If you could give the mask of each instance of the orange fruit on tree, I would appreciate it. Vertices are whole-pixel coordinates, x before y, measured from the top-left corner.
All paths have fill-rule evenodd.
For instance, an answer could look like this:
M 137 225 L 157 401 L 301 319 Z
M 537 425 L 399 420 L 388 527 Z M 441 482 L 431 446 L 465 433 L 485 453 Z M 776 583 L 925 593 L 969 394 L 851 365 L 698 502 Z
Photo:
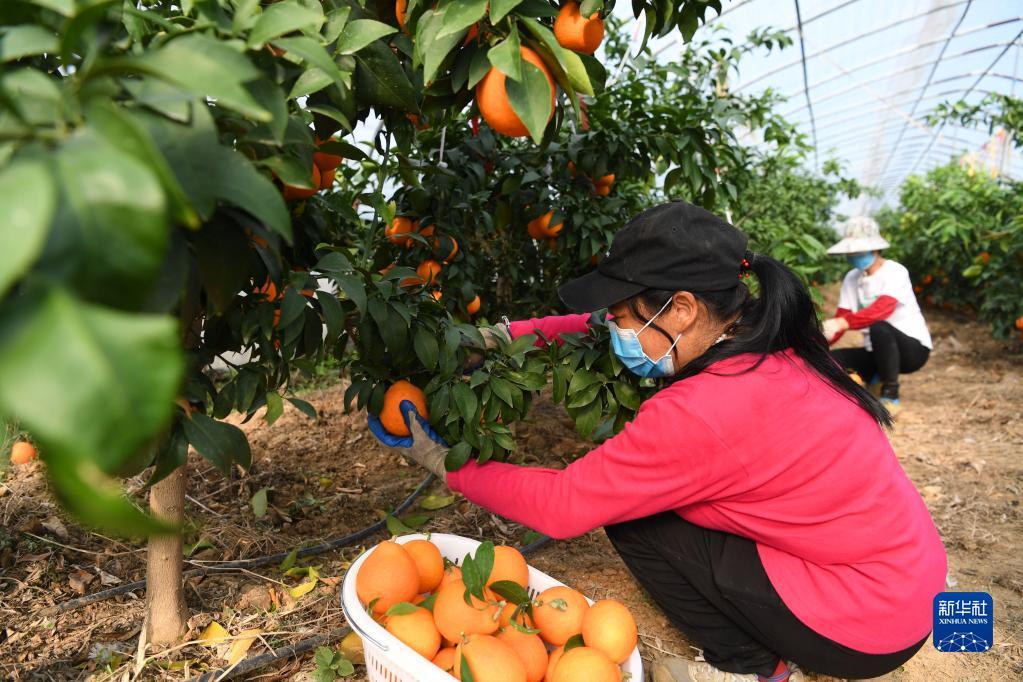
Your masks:
M 540 592 L 533 606 L 533 618 L 536 628 L 541 629 L 540 636 L 547 642 L 556 646 L 563 646 L 568 639 L 582 632 L 582 622 L 589 605 L 584 596 L 576 590 L 566 586 L 556 586 Z
M 433 291 L 432 290 L 431 295 L 435 300 L 439 302 L 442 298 L 442 291 L 439 289 L 437 289 Z
M 580 646 L 565 652 L 556 663 L 553 673 L 552 682 L 620 682 L 622 677 L 620 669 L 602 652 L 589 646 Z
M 456 256 L 459 250 L 459 246 L 455 238 L 449 235 L 442 235 L 432 240 L 432 243 L 435 254 L 446 264 L 451 262 Z
M 615 663 L 620 664 L 627 660 L 637 643 L 638 631 L 635 620 L 628 608 L 620 602 L 612 599 L 604 599 L 596 602 L 586 610 L 582 623 L 582 635 L 586 646 L 598 649 Z
M 275 310 L 274 309 L 273 314 L 272 325 L 274 328 L 278 327 L 280 322 L 281 316 L 281 311 L 279 308 Z
M 313 161 L 321 173 L 334 170 L 341 164 L 343 157 L 338 155 L 327 152 L 315 151 L 313 157 Z M 316 143 L 318 146 L 324 144 L 324 141 L 317 140 Z M 325 141 L 329 142 L 330 140 Z
M 499 622 L 502 627 L 509 627 L 513 617 L 515 622 L 524 627 L 529 628 L 534 628 L 533 622 L 527 611 L 521 610 L 515 615 L 518 605 L 511 603 L 507 603 L 502 609 L 499 615 Z
M 528 129 L 512 108 L 506 90 L 506 75 L 496 67 L 492 67 L 476 87 L 476 98 L 481 114 L 490 127 L 499 133 L 513 137 L 520 137 L 529 135 Z M 548 119 L 553 116 L 555 99 L 555 89 L 552 75 L 538 54 L 529 48 L 520 47 L 522 58 L 540 69 L 546 77 L 551 89 L 550 99 L 551 115 Z
M 611 193 L 611 189 L 612 189 L 610 185 L 597 185 L 594 189 L 595 193 L 599 196 L 607 196 Z
M 26 441 L 17 441 L 12 447 L 10 458 L 11 463 L 17 465 L 25 464 L 37 458 L 38 453 L 35 447 L 30 443 Z
M 529 573 L 527 564 L 521 552 L 513 547 L 502 545 L 494 547 L 494 562 L 490 576 L 487 582 L 488 586 L 499 581 L 513 581 L 524 588 L 528 587 Z
M 419 576 L 415 561 L 402 546 L 390 541 L 384 541 L 375 546 L 361 566 L 356 579 L 356 591 L 361 603 L 368 605 L 373 602 L 373 615 L 384 614 L 391 606 L 401 602 L 409 602 L 416 596 L 419 583 Z
M 543 679 L 547 669 L 548 659 L 547 649 L 538 635 L 526 633 L 510 626 L 499 631 L 496 637 L 510 646 L 522 662 L 525 669 L 527 682 L 539 682 Z
M 436 228 L 435 224 L 431 224 L 424 227 L 420 229 L 417 221 L 417 226 L 416 228 L 420 235 L 427 238 L 433 237 Z
M 391 243 L 401 246 L 409 247 L 413 240 L 406 235 L 416 231 L 415 224 L 412 219 L 404 216 L 396 216 L 385 230 L 385 234 Z
M 934 278 L 932 274 L 929 274 L 925 275 L 922 281 L 925 286 L 930 284 L 932 283 Z
M 422 593 L 431 592 L 439 586 L 444 574 L 444 563 L 442 555 L 436 545 L 428 540 L 417 539 L 406 543 L 403 546 L 413 559 L 419 572 L 420 580 L 418 592 Z
M 320 178 L 320 182 L 319 186 L 320 190 L 325 190 L 331 188 L 334 183 L 336 175 L 336 169 L 331 169 L 326 171 L 321 171 Z
M 572 178 L 576 177 L 578 173 L 576 165 L 573 161 L 569 160 L 567 163 L 567 167 Z
M 587 54 L 593 54 L 600 45 L 604 37 L 605 30 L 603 21 L 596 11 L 588 19 L 581 15 L 579 2 L 567 2 L 562 7 L 554 23 L 554 35 L 562 47 Z
M 283 290 L 279 295 L 276 286 L 272 279 L 268 275 L 262 286 L 254 290 L 254 294 L 257 298 L 272 302 L 282 299 L 284 295 Z
M 616 175 L 612 173 L 603 176 L 595 181 L 596 186 L 606 186 L 610 187 L 614 183 Z
M 285 184 L 284 182 L 282 194 L 283 198 L 287 201 L 307 198 L 319 192 L 321 179 L 319 170 L 314 163 L 311 172 L 311 188 L 306 188 Z
M 556 238 L 551 238 L 546 240 L 546 246 L 550 251 L 555 252 L 557 251 L 558 245 Z
M 433 663 L 444 671 L 453 674 L 454 667 L 456 656 L 456 648 L 453 646 L 441 648 L 433 659 Z
M 499 627 L 498 606 L 471 596 L 471 605 L 464 601 L 465 585 L 461 578 L 442 584 L 437 591 L 433 609 L 433 616 L 438 629 L 445 639 L 452 642 L 458 642 L 463 634 L 493 634 Z
M 407 0 L 396 0 L 395 7 L 395 16 L 398 24 L 403 31 L 405 31 L 406 27 Z
M 481 307 L 481 299 L 477 294 L 466 306 L 466 310 L 469 315 L 474 315 L 478 313 Z
M 530 235 L 535 239 L 552 238 L 557 236 L 563 229 L 563 221 L 551 225 L 554 214 L 553 209 L 529 222 L 527 228 Z M 540 236 L 532 236 L 535 234 Z
M 548 663 L 545 675 L 544 680 L 548 682 L 553 679 L 554 671 L 556 666 L 564 652 L 563 646 L 559 646 L 550 651 L 548 659 Z
M 991 256 L 989 252 L 984 251 L 979 254 L 979 258 L 982 264 L 989 264 Z
M 507 643 L 489 635 L 471 634 L 457 644 L 454 672 L 457 679 L 461 680 L 461 661 L 464 656 L 475 682 L 526 682 L 526 670 L 519 657 Z
M 441 640 L 439 632 L 436 627 L 431 613 L 427 609 L 417 606 L 414 612 L 407 614 L 396 614 L 388 616 L 386 620 L 386 630 L 424 657 L 431 660 L 436 656 L 440 648 Z
M 1023 316 L 1021 316 L 1016 319 L 1015 324 L 1016 329 L 1021 330 L 1023 330 Z
M 416 270 L 417 275 L 428 285 L 432 285 L 436 283 L 442 268 L 441 264 L 432 259 L 428 259 L 419 264 Z
M 412 401 L 421 417 L 428 418 L 428 414 L 425 395 L 422 390 L 407 380 L 398 380 L 385 391 L 383 407 L 379 416 L 381 423 L 386 430 L 393 435 L 404 436 L 411 435 L 401 412 L 400 405 L 403 401 Z

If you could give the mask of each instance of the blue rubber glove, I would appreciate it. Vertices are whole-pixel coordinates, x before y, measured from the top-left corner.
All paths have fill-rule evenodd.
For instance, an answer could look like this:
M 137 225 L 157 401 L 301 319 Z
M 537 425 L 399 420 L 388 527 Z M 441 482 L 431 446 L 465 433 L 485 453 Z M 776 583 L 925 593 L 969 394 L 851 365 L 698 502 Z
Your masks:
M 409 436 L 397 436 L 387 432 L 377 416 L 369 414 L 367 418 L 370 431 L 383 445 L 401 449 L 404 455 L 446 481 L 446 470 L 444 464 L 449 449 L 447 444 L 430 426 L 427 420 L 422 417 L 413 403 L 407 400 L 400 403 L 399 408 L 407 426 L 411 432 Z

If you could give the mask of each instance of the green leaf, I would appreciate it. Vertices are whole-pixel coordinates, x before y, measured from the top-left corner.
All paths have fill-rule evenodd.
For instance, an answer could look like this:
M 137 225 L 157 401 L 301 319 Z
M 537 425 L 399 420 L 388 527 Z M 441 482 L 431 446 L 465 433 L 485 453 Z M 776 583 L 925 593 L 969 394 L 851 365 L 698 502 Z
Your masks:
M 459 469 L 466 464 L 471 453 L 471 446 L 465 442 L 459 442 L 452 447 L 448 452 L 445 459 L 445 467 L 447 471 L 454 471 Z
M 490 19 L 493 24 L 500 22 L 503 18 L 517 6 L 521 4 L 522 0 L 492 0 L 490 3 Z
M 182 425 L 189 442 L 200 454 L 212 463 L 226 476 L 230 475 L 232 465 L 236 463 L 247 469 L 251 461 L 251 451 L 245 434 L 237 426 L 211 419 L 204 414 L 196 412 L 187 419 L 183 420 Z
M 488 55 L 489 50 L 477 49 L 473 55 L 470 66 L 468 79 L 466 83 L 466 87 L 471 89 L 476 87 L 476 86 L 490 70 L 491 66 Z
M 389 533 L 393 536 L 397 536 L 409 534 L 414 532 L 414 529 L 406 525 L 400 520 L 392 515 L 388 515 L 386 518 L 386 526 Z
M 167 316 L 123 313 L 80 301 L 61 289 L 33 290 L 4 303 L 0 309 L 0 409 L 0 413 L 15 419 L 42 444 L 41 450 L 60 449 L 65 456 L 89 461 L 69 474 L 68 485 L 77 485 L 76 477 L 96 467 L 113 474 L 140 448 L 153 439 L 169 422 L 184 366 L 175 319 Z
M 617 381 L 612 386 L 615 395 L 620 405 L 634 411 L 639 409 L 641 404 L 640 395 L 634 386 L 624 381 Z
M 488 0 L 464 0 L 450 4 L 444 14 L 442 31 L 436 37 L 441 38 L 455 34 L 460 34 L 479 21 L 483 19 L 487 12 Z
M 324 668 L 328 668 L 332 665 L 334 657 L 334 652 L 329 648 L 325 646 L 319 646 L 315 652 L 314 659 L 318 667 Z
M 481 543 L 477 548 L 476 553 L 473 558 L 473 562 L 478 576 L 481 582 L 479 593 L 473 592 L 482 599 L 483 595 L 482 589 L 489 580 L 493 569 L 495 555 L 493 542 L 488 540 Z
M 287 207 L 277 189 L 270 180 L 256 170 L 251 161 L 239 152 L 217 144 L 210 152 L 211 165 L 204 178 L 207 184 L 217 197 L 248 212 L 279 234 L 290 244 L 293 238 L 290 217 Z
M 274 391 L 270 391 L 265 394 L 266 403 L 267 407 L 265 415 L 265 420 L 268 425 L 272 425 L 283 413 L 283 400 L 279 393 Z
M 591 436 L 595 430 L 601 415 L 601 406 L 600 401 L 594 401 L 586 407 L 575 417 L 577 434 L 581 437 L 586 438 Z
M 385 613 L 386 616 L 394 616 L 409 615 L 418 611 L 420 607 L 409 602 L 399 602 L 387 609 Z
M 190 557 L 204 549 L 216 549 L 216 546 L 209 539 L 202 537 L 194 543 L 183 546 L 182 551 L 184 557 Z
M 417 24 L 416 48 L 415 53 L 417 60 L 423 64 L 423 80 L 427 85 L 432 84 L 438 72 L 452 50 L 460 44 L 465 33 L 465 28 L 457 32 L 442 35 L 444 26 L 444 20 L 448 10 L 452 10 L 462 3 L 452 3 L 445 5 L 446 9 L 431 10 L 424 13 Z
M 478 401 L 477 397 L 467 384 L 460 382 L 454 385 L 452 389 L 452 394 L 456 404 L 463 419 L 467 422 L 472 422 L 476 414 L 478 406 Z
M 584 17 L 591 17 L 593 13 L 601 11 L 603 8 L 604 4 L 603 0 L 583 0 L 580 4 L 580 14 Z
M 4 227 L 0 232 L 0 253 L 5 254 L 0 264 L 0 295 L 26 273 L 41 252 L 49 231 L 56 207 L 57 193 L 51 177 L 41 162 L 24 162 L 10 165 L 0 171 L 0 215 L 4 216 Z
M 25 24 L 6 28 L 0 41 L 0 63 L 8 62 L 28 56 L 32 56 L 46 53 L 53 54 L 58 50 L 58 40 L 53 31 L 37 25 Z
M 272 44 L 276 47 L 285 50 L 289 56 L 296 56 L 310 66 L 318 69 L 333 79 L 337 83 L 347 87 L 347 77 L 340 69 L 323 46 L 314 39 L 303 36 L 298 37 L 275 39 Z
M 457 499 L 452 495 L 448 496 L 426 495 L 420 502 L 419 506 L 424 509 L 433 511 L 450 506 Z
M 564 646 L 563 653 L 567 653 L 569 651 L 574 648 L 586 646 L 585 645 L 582 634 L 578 634 L 573 636 L 566 641 Z
M 471 670 L 466 655 L 459 658 L 461 659 L 459 679 L 463 682 L 475 682 L 475 680 Z
M 424 327 L 418 327 L 415 332 L 413 345 L 416 354 L 425 369 L 432 370 L 437 366 L 439 351 L 439 346 L 436 337 Z
M 601 387 L 601 383 L 596 383 L 583 388 L 578 392 L 572 393 L 570 388 L 568 401 L 565 407 L 570 409 L 582 407 L 588 405 L 596 399 Z
M 323 31 L 325 41 L 329 44 L 336 41 L 346 25 L 351 11 L 351 7 L 340 7 L 327 13 L 327 17 L 326 26 Z
M 374 41 L 397 32 L 395 28 L 387 24 L 378 21 L 367 19 L 359 19 L 350 22 L 345 26 L 339 37 L 336 49 L 337 53 L 343 55 L 356 53 Z
M 538 541 L 546 536 L 536 531 L 531 530 L 526 532 L 523 536 L 520 541 L 522 545 L 528 545 Z
M 514 403 L 512 395 L 512 386 L 506 381 L 497 377 L 493 377 L 489 383 L 491 389 L 496 396 L 510 407 L 514 407 Z
M 249 36 L 248 42 L 249 48 L 258 48 L 271 39 L 296 31 L 318 31 L 324 22 L 325 18 L 319 7 L 315 10 L 294 0 L 285 0 L 264 8 Z
M 343 658 L 335 664 L 334 669 L 337 676 L 342 677 L 347 677 L 353 675 L 355 672 L 354 664 L 348 660 Z
M 518 337 L 504 348 L 503 351 L 506 355 L 511 356 L 518 355 L 534 348 L 538 338 L 535 334 L 524 334 Z
M 512 108 L 529 131 L 534 143 L 540 144 L 545 130 L 553 112 L 551 99 L 552 93 L 551 85 L 542 71 L 531 63 L 523 61 L 522 66 L 522 81 L 506 80 L 506 91 Z
M 301 399 L 293 397 L 290 397 L 286 399 L 302 413 L 311 419 L 316 420 L 318 417 L 315 407 L 310 403 Z
M 522 586 L 515 582 L 506 580 L 493 582 L 489 587 L 494 592 L 505 599 L 511 604 L 525 604 L 530 602 L 530 598 L 527 592 Z
M 572 374 L 568 389 L 568 394 L 573 395 L 592 385 L 600 382 L 600 378 L 594 373 L 589 370 L 583 369 L 579 369 Z
M 261 488 L 251 497 L 250 502 L 251 507 L 256 518 L 264 518 L 266 514 L 268 502 L 267 497 L 268 489 L 265 487 Z
M 539 22 L 533 19 L 524 19 L 522 22 L 526 28 L 533 36 L 542 41 L 547 50 L 553 55 L 561 70 L 565 72 L 572 87 L 578 91 L 590 95 L 594 92 L 585 64 L 579 54 L 571 50 L 562 48 L 551 30 Z
M 282 561 L 279 566 L 279 569 L 283 572 L 289 570 L 296 565 L 298 549 L 294 547 Z
M 487 56 L 491 65 L 499 70 L 514 81 L 522 81 L 522 63 L 520 38 L 517 29 L 514 25 L 506 39 L 488 51 Z
M 258 121 L 270 121 L 274 117 L 255 100 L 242 84 L 260 77 L 260 73 L 244 55 L 223 42 L 199 33 L 190 33 L 169 41 L 162 47 L 125 60 L 127 66 L 134 67 L 185 88 L 197 95 L 214 98 L 219 105 L 232 109 Z
M 418 112 L 417 94 L 396 57 L 388 46 L 376 40 L 354 55 L 357 66 L 355 77 L 355 89 L 359 94 L 360 99 L 367 103 L 395 107 L 403 111 Z
M 288 95 L 288 99 L 296 99 L 317 92 L 330 85 L 334 82 L 332 78 L 322 71 L 315 68 L 311 68 L 304 71 L 296 81 Z
M 338 300 L 334 294 L 326 291 L 318 290 L 315 295 L 317 300 L 320 304 L 322 316 L 326 327 L 326 336 L 324 340 L 328 344 L 336 341 L 344 330 L 344 313 Z

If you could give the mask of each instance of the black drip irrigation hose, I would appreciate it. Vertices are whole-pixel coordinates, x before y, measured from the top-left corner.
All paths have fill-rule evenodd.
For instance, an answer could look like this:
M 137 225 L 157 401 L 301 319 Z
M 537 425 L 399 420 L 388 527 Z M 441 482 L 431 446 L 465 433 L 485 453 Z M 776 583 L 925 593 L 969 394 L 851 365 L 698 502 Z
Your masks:
M 48 617 L 76 609 L 123 594 L 144 588 L 148 582 L 144 579 L 98 592 L 52 606 L 42 610 L 41 615 Z M 183 579 L 206 575 L 222 571 L 257 568 L 281 562 L 292 553 L 289 551 L 266 556 L 216 564 L 193 569 L 183 572 Z M 316 545 L 300 549 L 295 554 L 296 558 L 318 555 L 339 548 L 352 545 L 372 535 L 386 527 L 386 519 L 375 523 L 352 534 Z M 394 511 L 395 516 L 407 510 L 420 495 L 432 484 L 436 477 L 431 472 L 419 485 Z
M 191 678 L 185 682 L 218 682 L 232 679 L 261 668 L 270 666 L 284 659 L 293 657 L 309 651 L 316 647 L 334 642 L 342 638 L 352 631 L 348 626 L 326 634 L 314 636 L 300 641 L 296 644 L 279 650 L 275 653 L 269 652 L 242 662 L 235 666 L 207 672 L 199 676 Z M 527 555 L 543 547 L 551 541 L 550 537 L 544 536 L 537 540 L 519 549 L 523 555 Z

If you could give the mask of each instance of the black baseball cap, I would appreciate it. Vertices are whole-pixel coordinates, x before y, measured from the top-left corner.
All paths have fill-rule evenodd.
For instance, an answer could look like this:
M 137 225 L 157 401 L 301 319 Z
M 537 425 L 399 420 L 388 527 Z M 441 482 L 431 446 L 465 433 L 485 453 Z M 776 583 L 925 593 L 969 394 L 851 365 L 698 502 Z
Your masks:
M 635 216 L 614 235 L 609 251 L 593 271 L 563 284 L 559 289 L 560 299 L 571 309 L 588 312 L 605 308 L 627 299 L 647 289 L 702 292 L 726 290 L 737 285 L 748 241 L 747 235 L 726 221 L 700 207 L 678 200 L 645 210 Z

